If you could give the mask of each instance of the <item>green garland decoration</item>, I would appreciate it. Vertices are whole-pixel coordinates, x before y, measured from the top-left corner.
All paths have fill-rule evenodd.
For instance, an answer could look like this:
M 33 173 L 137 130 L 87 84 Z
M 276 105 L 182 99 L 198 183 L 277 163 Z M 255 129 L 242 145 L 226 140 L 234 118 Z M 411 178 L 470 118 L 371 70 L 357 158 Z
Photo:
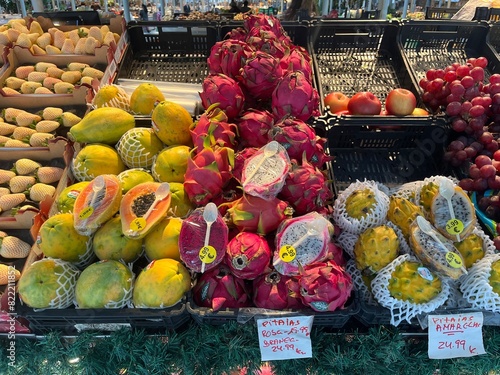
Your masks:
M 9 359 L 4 355 L 0 355 L 0 373 L 12 375 L 102 375 L 170 375 L 210 375 L 257 374 L 261 364 L 256 325 L 250 324 L 241 324 L 234 322 L 219 326 L 201 325 L 191 322 L 179 330 L 155 334 L 124 329 L 104 335 L 97 333 L 84 332 L 75 337 L 66 337 L 57 332 L 52 332 L 40 338 L 16 337 L 15 367 L 9 366 Z M 500 372 L 500 334 L 497 327 L 483 327 L 483 337 L 487 354 L 474 357 L 443 360 L 429 360 L 427 353 L 427 336 L 405 335 L 403 331 L 391 326 L 379 326 L 363 330 L 336 330 L 314 327 L 311 333 L 313 348 L 313 358 L 268 362 L 276 375 L 316 375 L 359 374 L 384 375 L 389 372 L 404 375 L 492 375 Z M 10 340 L 2 336 L 2 347 L 7 348 Z M 237 370 L 246 367 L 246 372 Z

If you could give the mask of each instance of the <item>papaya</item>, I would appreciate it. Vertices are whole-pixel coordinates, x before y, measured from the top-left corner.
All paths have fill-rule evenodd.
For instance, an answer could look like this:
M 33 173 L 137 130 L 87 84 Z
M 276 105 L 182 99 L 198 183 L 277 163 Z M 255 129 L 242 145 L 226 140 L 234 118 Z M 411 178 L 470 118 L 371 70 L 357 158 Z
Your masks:
M 56 206 L 59 212 L 64 213 L 68 213 L 73 211 L 73 207 L 77 196 L 80 194 L 81 190 L 91 182 L 89 181 L 81 181 L 83 182 L 78 182 L 67 187 L 60 193 L 56 200 Z
M 128 169 L 122 172 L 117 176 L 122 184 L 122 193 L 124 194 L 129 191 L 132 187 L 144 182 L 154 182 L 154 178 L 146 169 L 140 168 L 131 168 L 133 169 Z
M 126 166 L 121 159 L 117 151 L 111 146 L 103 144 L 88 144 L 81 149 L 71 161 L 71 171 L 78 181 L 89 181 L 100 175 L 107 174 L 117 175 L 126 170 Z
M 135 88 L 130 97 L 130 109 L 134 114 L 141 115 L 150 115 L 154 108 L 157 103 L 165 100 L 164 96 L 160 89 L 155 85 L 151 83 L 141 83 Z
M 123 234 L 130 238 L 137 239 L 145 237 L 149 231 L 165 217 L 170 207 L 171 199 L 170 185 L 168 183 L 150 182 L 144 182 L 133 187 L 122 198 L 120 206 L 120 214 Z
M 103 107 L 92 110 L 83 117 L 81 121 L 71 127 L 69 133 L 70 138 L 77 142 L 86 143 L 101 143 L 111 145 L 116 144 L 127 131 L 135 127 L 135 120 L 134 116 L 122 109 L 111 107 Z
M 100 175 L 92 180 L 80 193 L 76 199 L 74 205 L 73 213 L 74 219 L 74 226 L 77 232 L 83 235 L 89 236 L 95 233 L 99 227 L 114 216 L 118 212 L 122 196 L 122 188 L 118 177 L 114 175 Z

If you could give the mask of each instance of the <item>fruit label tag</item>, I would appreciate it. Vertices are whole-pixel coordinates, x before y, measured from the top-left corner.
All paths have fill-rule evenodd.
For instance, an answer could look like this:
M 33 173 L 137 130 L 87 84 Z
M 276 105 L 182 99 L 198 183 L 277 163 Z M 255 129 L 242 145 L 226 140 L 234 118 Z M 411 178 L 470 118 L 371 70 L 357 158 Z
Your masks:
M 94 210 L 95 209 L 91 206 L 89 206 L 82 210 L 82 211 L 79 215 L 79 219 L 85 219 L 89 218 L 92 214 Z
M 464 225 L 462 221 L 458 219 L 454 218 L 449 220 L 448 221 L 446 225 L 446 230 L 449 234 L 454 235 L 458 235 L 462 233 L 464 229 Z
M 212 246 L 208 245 L 202 247 L 199 252 L 199 259 L 204 263 L 208 264 L 212 263 L 215 259 L 217 254 L 216 249 Z
M 296 249 L 291 245 L 284 245 L 280 248 L 279 252 L 279 256 L 281 260 L 287 263 L 291 262 L 296 259 L 297 252 L 296 254 Z
M 130 224 L 130 229 L 135 232 L 143 230 L 146 226 L 146 220 L 142 217 L 137 217 L 139 218 L 135 218 Z
M 449 265 L 453 268 L 462 268 L 463 266 L 463 262 L 460 256 L 457 254 L 453 252 L 450 251 L 446 253 L 446 260 Z
M 419 275 L 426 280 L 431 281 L 435 280 L 432 274 L 427 267 L 418 267 L 417 272 L 418 270 Z
M 80 192 L 77 190 L 72 190 L 68 192 L 67 197 L 72 199 L 76 199 L 78 196 Z

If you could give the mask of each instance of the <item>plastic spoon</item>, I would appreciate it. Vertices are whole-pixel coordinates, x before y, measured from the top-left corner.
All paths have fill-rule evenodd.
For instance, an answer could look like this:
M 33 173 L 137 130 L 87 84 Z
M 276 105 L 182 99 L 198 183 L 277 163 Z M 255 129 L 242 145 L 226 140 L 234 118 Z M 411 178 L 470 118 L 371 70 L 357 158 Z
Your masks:
M 421 216 L 417 216 L 417 223 L 419 227 L 423 232 L 431 237 L 443 247 L 441 248 L 447 249 L 446 247 L 436 234 L 431 226 L 431 225 L 425 218 Z M 462 264 L 461 270 L 466 274 L 468 273 L 465 267 Z
M 243 184 L 244 187 L 251 179 L 262 165 L 266 159 L 274 155 L 278 152 L 279 146 L 278 142 L 274 141 L 270 141 L 264 148 L 262 157 L 248 177 L 246 177 L 246 180 Z
M 204 242 L 204 247 L 208 246 L 209 244 L 210 235 L 211 229 L 212 224 L 217 220 L 218 212 L 217 207 L 214 203 L 210 202 L 205 207 L 203 213 L 203 217 L 207 225 Z M 201 274 L 202 273 L 204 273 L 205 269 L 205 262 L 202 262 Z
M 450 212 L 451 219 L 456 219 L 452 203 L 452 198 L 454 194 L 455 190 L 453 183 L 449 180 L 445 179 L 439 183 L 439 193 L 446 199 L 448 204 L 448 208 Z M 460 236 L 457 232 L 456 237 L 457 242 L 460 242 Z

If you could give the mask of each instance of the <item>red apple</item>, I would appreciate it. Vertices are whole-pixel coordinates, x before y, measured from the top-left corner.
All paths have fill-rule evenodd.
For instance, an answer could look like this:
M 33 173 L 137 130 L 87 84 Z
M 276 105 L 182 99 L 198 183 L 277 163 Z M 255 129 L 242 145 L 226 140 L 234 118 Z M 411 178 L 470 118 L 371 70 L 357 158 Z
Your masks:
M 381 102 L 373 93 L 369 92 L 359 92 L 352 96 L 348 103 L 348 108 L 349 112 L 353 115 L 379 115 L 381 111 Z
M 335 113 L 340 111 L 347 110 L 347 106 L 349 101 L 349 98 L 344 94 L 340 92 L 332 92 L 328 94 L 327 94 L 324 99 L 323 101 L 325 106 L 329 106 L 329 108 L 330 112 Z
M 416 107 L 416 98 L 414 94 L 410 91 L 406 89 L 401 88 L 397 88 L 390 91 L 387 96 L 385 106 L 386 109 L 389 114 L 399 116 L 404 116 L 412 114 Z

